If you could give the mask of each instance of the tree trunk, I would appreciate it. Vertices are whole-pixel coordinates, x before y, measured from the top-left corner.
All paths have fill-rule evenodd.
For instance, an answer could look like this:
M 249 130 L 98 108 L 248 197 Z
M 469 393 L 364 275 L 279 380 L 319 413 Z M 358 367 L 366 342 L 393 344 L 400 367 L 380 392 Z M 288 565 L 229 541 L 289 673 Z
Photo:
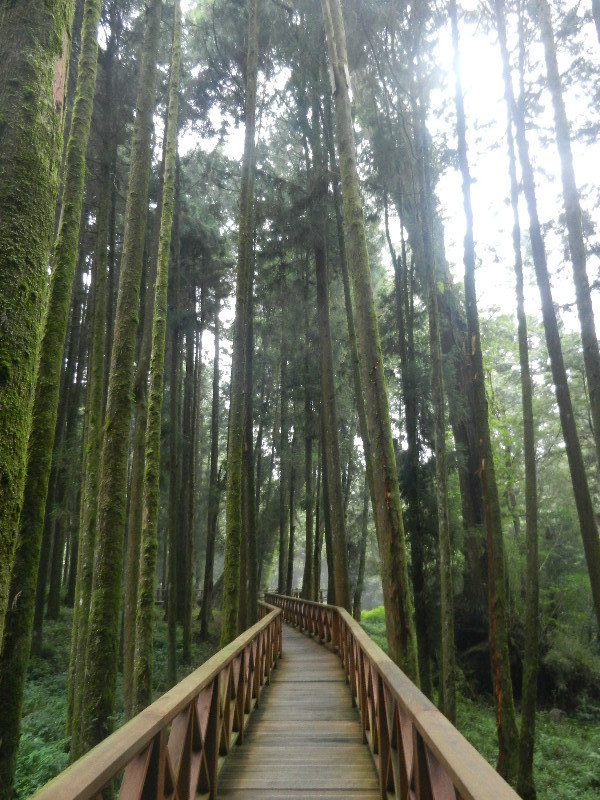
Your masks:
M 76 570 L 75 593 L 67 697 L 67 728 L 71 734 L 70 758 L 74 761 L 81 753 L 81 706 L 93 568 L 93 560 L 95 543 L 99 465 L 103 431 L 104 402 L 105 350 L 107 315 L 107 247 L 109 235 L 115 164 L 115 145 L 112 140 L 113 120 L 112 102 L 113 94 L 113 70 L 116 53 L 116 35 L 112 26 L 105 54 L 105 100 L 110 110 L 105 119 L 104 148 L 101 158 L 96 237 L 92 282 L 93 299 L 92 334 L 90 344 L 84 439 L 84 466 L 80 505 L 79 539 Z
M 278 454 L 279 458 L 279 547 L 278 570 L 278 593 L 284 594 L 285 590 L 287 571 L 288 533 L 287 526 L 289 519 L 286 503 L 287 499 L 287 473 L 288 445 L 287 412 L 288 395 L 287 378 L 287 356 L 285 339 L 283 305 L 282 306 L 280 353 L 280 414 Z
M 529 214 L 529 225 L 532 253 L 541 300 L 545 334 L 563 435 L 590 581 L 597 622 L 600 629 L 600 539 L 574 416 L 566 369 L 563 357 L 556 312 L 554 306 L 544 244 L 538 216 L 534 174 L 529 155 L 525 121 L 524 95 L 522 90 L 519 102 L 513 105 L 516 135 L 522 174 L 522 183 Z
M 240 580 L 239 627 L 240 632 L 255 623 L 258 617 L 257 556 L 256 526 L 255 487 L 254 481 L 253 420 L 253 363 L 254 357 L 253 312 L 254 303 L 253 290 L 253 275 L 251 275 L 249 291 L 249 305 L 246 344 L 244 428 L 244 441 L 242 455 L 242 537 L 244 556 L 244 581 Z M 242 609 L 242 597 L 245 601 Z
M 133 689 L 134 657 L 142 523 L 143 485 L 144 481 L 146 425 L 148 413 L 148 377 L 151 354 L 153 317 L 163 197 L 166 144 L 166 135 L 163 140 L 163 149 L 157 207 L 154 223 L 154 233 L 144 297 L 141 303 L 141 339 L 134 382 L 134 419 L 132 443 L 131 472 L 128 501 L 129 505 L 127 521 L 125 559 L 123 623 L 123 695 L 125 719 L 129 719 L 133 714 L 134 702 Z
M 286 594 L 290 597 L 293 593 L 293 572 L 295 549 L 295 496 L 296 472 L 293 460 L 290 473 L 289 498 L 289 533 L 287 563 L 286 586 Z M 292 444 L 292 459 L 294 456 L 294 449 L 295 441 Z
M 370 496 L 368 476 L 365 471 L 365 481 L 363 493 L 363 506 L 361 518 L 361 535 L 359 549 L 359 563 L 356 583 L 353 596 L 353 602 L 352 613 L 355 620 L 360 622 L 361 616 L 361 603 L 364 586 L 364 579 L 366 556 L 366 548 L 368 536 L 368 511 Z
M 533 770 L 533 759 L 535 739 L 535 718 L 537 689 L 539 634 L 538 549 L 538 519 L 535 429 L 533 406 L 533 389 L 529 361 L 528 335 L 524 301 L 524 285 L 521 246 L 521 230 L 518 211 L 519 188 L 517 176 L 516 158 L 512 128 L 514 101 L 509 59 L 504 11 L 504 0 L 495 0 L 495 15 L 503 66 L 503 72 L 507 110 L 507 137 L 509 164 L 511 203 L 513 214 L 513 245 L 515 264 L 519 353 L 524 435 L 526 538 L 527 565 L 524 657 L 523 663 L 521 725 L 517 785 L 517 791 L 524 800 L 535 800 L 536 794 Z
M 180 423 L 180 389 L 181 367 L 180 351 L 181 335 L 180 321 L 179 228 L 179 171 L 177 167 L 175 178 L 175 201 L 172 237 L 173 241 L 173 263 L 170 273 L 171 278 L 168 294 L 168 299 L 171 316 L 170 343 L 169 406 L 169 459 L 168 542 L 166 615 L 168 636 L 167 649 L 167 682 L 170 687 L 177 683 L 176 641 L 177 637 L 177 614 L 176 591 L 178 526 L 180 498 L 180 479 L 181 475 L 179 453 L 181 448 Z
M 114 722 L 114 697 L 117 673 L 124 528 L 126 520 L 126 498 L 127 468 L 134 358 L 144 238 L 146 231 L 150 145 L 156 83 L 156 64 L 161 11 L 160 0 L 153 0 L 147 7 L 133 137 L 117 308 L 108 390 L 107 407 L 99 476 L 96 552 L 88 634 L 82 732 L 84 751 L 95 745 L 111 732 Z
M 155 298 L 152 322 L 152 340 L 146 433 L 146 450 L 143 491 L 139 586 L 137 594 L 134 670 L 134 709 L 139 712 L 152 701 L 154 588 L 158 542 L 157 535 L 161 440 L 161 417 L 162 405 L 170 248 L 173 214 L 178 122 L 178 111 L 181 53 L 181 12 L 179 0 L 175 0 L 167 116 L 165 129 L 163 199 L 161 212 Z
M 201 622 L 200 636 L 204 642 L 209 636 L 209 623 L 212 618 L 212 601 L 214 558 L 220 491 L 218 483 L 219 429 L 219 382 L 220 378 L 219 367 L 219 307 L 218 302 L 215 309 L 213 379 L 212 396 L 210 469 L 207 520 L 207 535 L 203 595 L 200 618 Z
M 181 523 L 179 531 L 177 584 L 178 590 L 178 615 L 182 625 L 182 658 L 184 663 L 189 663 L 191 656 L 192 579 L 193 557 L 193 502 L 194 472 L 196 455 L 194 418 L 193 414 L 195 346 L 195 290 L 191 278 L 191 270 L 188 270 L 186 283 L 190 293 L 186 307 L 186 350 L 182 429 L 183 445 L 182 449 L 181 504 Z
M 12 702 L 3 715 L 2 747 L 0 751 L 0 784 L 8 794 L 12 791 L 23 688 L 30 647 L 36 584 L 57 414 L 62 359 L 76 263 L 85 171 L 85 157 L 93 105 L 97 58 L 96 34 L 100 12 L 100 0 L 88 0 L 84 7 L 81 50 L 77 76 L 76 95 L 67 150 L 60 223 L 53 256 L 53 265 L 35 391 L 26 476 L 16 555 L 11 578 L 19 602 L 12 602 L 1 659 L 10 658 L 11 670 L 2 670 L 3 683 L 9 671 L 14 684 L 6 689 Z M 29 93 L 42 110 L 47 99 L 53 111 L 43 122 L 23 104 L 10 115 L 17 123 L 21 109 L 29 117 L 23 128 L 27 130 L 28 157 L 21 156 L 19 139 L 11 142 L 10 129 L 3 132 L 3 152 L 27 167 L 32 179 L 37 173 L 41 182 L 33 193 L 21 185 L 19 207 L 28 209 L 24 196 L 40 200 L 46 192 L 47 209 L 31 207 L 27 227 L 37 226 L 53 213 L 55 167 L 48 171 L 48 164 L 55 161 L 50 140 L 58 136 L 57 124 L 61 118 L 67 57 L 54 52 L 58 41 L 65 49 L 68 38 L 68 21 L 72 18 L 70 4 L 57 3 L 36 12 L 33 5 L 21 11 L 29 29 L 26 42 L 37 42 L 34 57 L 19 36 L 19 20 L 4 12 L 3 24 L 26 60 L 22 66 L 4 48 L 0 36 L 0 61 L 8 67 L 12 89 L 17 89 L 14 69 L 27 82 Z M 19 244 L 30 249 L 22 264 L 33 264 L 38 256 L 44 282 L 48 254 L 41 229 L 36 241 L 28 242 L 20 233 Z M 57 37 L 46 56 L 54 68 L 54 87 L 50 90 L 48 66 L 43 68 L 45 81 L 32 65 L 41 65 L 40 41 L 51 31 Z M 0 248 L 8 257 L 1 261 L 1 273 L 10 283 L 16 280 L 11 263 L 19 249 L 5 240 L 0 222 Z M 45 293 L 32 274 L 11 285 L 27 286 L 31 311 L 41 302 Z M 16 174 L 10 181 L 10 171 L 0 162 L 7 201 L 19 182 Z M 0 566 L 0 641 L 2 637 L 4 618 L 3 574 Z M 25 340 L 14 331 L 11 343 L 13 363 L 17 363 L 16 343 Z M 55 568 L 62 553 L 62 542 L 55 541 Z M 4 117 L 3 105 L 11 97 L 8 89 L 0 99 L 0 116 Z M 36 158 L 46 144 L 46 162 L 36 165 Z M 4 191 L 0 191 L 0 218 L 4 219 Z M 1 407 L 11 410 L 8 396 L 2 398 Z M 18 421 L 8 441 L 13 448 Z M 3 498 L 0 490 L 3 515 L 10 506 Z M 60 573 L 54 569 L 54 576 L 60 592 Z M 10 388 L 12 381 L 8 375 L 2 393 Z M 7 471 L 2 463 L 2 474 L 16 474 L 14 467 Z M 39 131 L 32 128 L 32 119 L 41 124 Z M 21 308 L 20 314 L 25 327 L 28 318 Z M 28 359 L 26 355 L 20 363 L 25 372 Z M 11 224 L 10 207 L 7 203 L 7 222 Z M 35 346 L 29 350 L 29 357 L 38 353 Z M 9 559 L 0 558 L 3 567 L 13 559 Z M 39 142 L 39 153 L 32 146 L 33 141 Z M 19 419 L 29 418 L 20 410 Z M 8 334 L 5 311 L 4 331 Z M 0 82 L 5 78 L 0 67 Z M 29 400 L 22 405 L 29 408 Z
M 315 541 L 313 555 L 313 598 L 317 603 L 320 599 L 321 566 L 322 536 L 322 522 L 321 479 L 322 468 L 321 447 L 321 436 L 319 436 L 319 442 L 317 462 L 317 474 L 315 494 Z
M 46 297 L 47 268 L 50 254 L 62 143 L 65 91 L 73 10 L 73 0 L 28 0 L 19 4 L 2 2 L 2 27 L 0 33 L 0 118 L 2 122 L 2 144 L 0 159 L 0 305 L 2 311 L 2 327 L 0 339 L 0 474 L 4 477 L 0 483 L 0 642 L 2 637 L 9 600 L 10 576 L 22 509 L 33 401 L 42 332 L 42 315 Z M 39 544 L 29 540 L 41 537 L 43 518 L 28 541 L 32 546 L 31 566 L 34 574 L 39 556 Z M 8 774 L 12 774 L 13 757 L 5 746 Z M 30 596 L 24 591 L 21 601 L 33 604 L 33 587 Z M 2 780 L 7 793 L 12 792 L 10 780 Z M 50 446 L 43 459 L 51 458 Z M 43 516 L 45 506 L 42 502 L 39 517 Z
M 365 393 L 374 477 L 374 485 L 388 645 L 390 655 L 412 679 L 418 680 L 417 651 L 409 588 L 406 552 L 400 497 L 377 317 L 375 310 L 357 168 L 353 126 L 347 78 L 348 72 L 345 35 L 340 0 L 322 0 L 331 65 L 335 84 L 336 129 L 342 182 L 344 217 L 348 260 L 354 286 L 354 295 L 363 387 Z
M 324 451 L 325 447 L 324 439 L 325 439 L 323 416 L 321 412 L 321 446 L 320 450 L 322 475 L 322 503 L 321 508 L 323 520 L 326 559 L 328 579 L 327 580 L 327 604 L 336 604 L 335 569 L 332 540 L 331 519 L 330 510 L 331 506 L 329 496 L 328 466 Z
M 562 188 L 566 224 L 583 348 L 583 356 L 587 381 L 597 462 L 600 469 L 600 357 L 586 264 L 586 249 L 582 228 L 582 215 L 574 169 L 570 132 L 563 96 L 550 9 L 547 0 L 537 0 L 537 10 L 536 19 L 539 23 L 542 41 L 544 46 L 548 88 L 552 97 L 557 148 L 561 166 Z
M 304 321 L 305 335 L 303 361 L 304 405 L 304 444 L 305 524 L 305 560 L 302 583 L 301 596 L 309 600 L 315 600 L 312 590 L 314 585 L 313 572 L 314 548 L 313 515 L 313 449 L 314 419 L 310 389 L 311 366 L 310 361 L 310 349 L 309 300 L 308 296 L 309 291 L 308 268 L 304 269 Z
M 441 659 L 440 694 L 443 713 L 454 725 L 456 721 L 456 663 L 454 633 L 454 614 L 450 527 L 447 482 L 448 478 L 446 444 L 446 408 L 438 302 L 438 272 L 433 241 L 433 210 L 434 204 L 430 170 L 431 158 L 428 145 L 424 103 L 415 101 L 414 118 L 419 177 L 419 199 L 424 277 L 428 302 L 430 359 L 431 363 L 431 390 L 434 419 L 434 436 L 440 575 Z
M 398 326 L 398 340 L 402 378 L 402 396 L 404 409 L 407 446 L 406 456 L 407 466 L 404 490 L 407 506 L 405 518 L 408 538 L 411 544 L 411 573 L 415 610 L 415 622 L 417 639 L 420 687 L 427 697 L 433 697 L 429 640 L 429 623 L 427 608 L 423 539 L 425 534 L 421 498 L 419 488 L 422 484 L 420 473 L 418 427 L 418 405 L 419 397 L 416 378 L 416 363 L 412 330 L 414 320 L 410 318 L 405 319 L 405 307 L 409 306 L 408 297 L 402 296 L 408 293 L 408 281 L 402 281 L 400 271 L 406 268 L 405 260 L 400 266 L 390 238 L 387 199 L 384 206 L 386 237 L 394 268 L 396 311 L 396 318 Z M 403 213 L 402 203 L 399 203 L 401 215 Z M 421 228 L 427 224 L 421 219 Z M 426 262 L 422 268 L 429 269 Z
M 248 0 L 248 22 L 245 111 L 245 137 L 240 196 L 238 257 L 236 288 L 236 303 L 232 360 L 230 413 L 227 464 L 227 501 L 222 626 L 220 643 L 222 648 L 236 637 L 238 608 L 240 551 L 242 519 L 242 454 L 244 430 L 245 348 L 247 334 L 249 291 L 253 265 L 255 135 L 256 96 L 258 63 L 258 10 L 259 0 Z
M 464 243 L 465 293 L 469 341 L 471 350 L 476 408 L 476 423 L 480 444 L 480 474 L 486 511 L 490 612 L 490 643 L 492 674 L 496 709 L 499 750 L 498 768 L 503 777 L 511 781 L 516 779 L 518 751 L 518 735 L 513 697 L 508 646 L 508 625 L 506 599 L 506 587 L 502 522 L 496 481 L 485 390 L 475 283 L 475 256 L 469 170 L 466 140 L 466 124 L 458 60 L 459 56 L 457 14 L 455 0 L 450 0 L 449 11 L 452 27 L 456 84 L 456 105 L 459 161 L 463 184 L 463 198 L 466 220 L 466 230 Z

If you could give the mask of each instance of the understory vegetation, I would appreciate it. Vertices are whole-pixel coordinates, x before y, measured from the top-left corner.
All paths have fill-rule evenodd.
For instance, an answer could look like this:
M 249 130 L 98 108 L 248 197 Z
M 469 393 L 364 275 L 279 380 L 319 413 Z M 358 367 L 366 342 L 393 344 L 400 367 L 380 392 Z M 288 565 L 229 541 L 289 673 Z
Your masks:
M 597 800 L 600 790 L 600 703 L 597 696 L 592 701 L 583 689 L 576 704 L 568 713 L 540 704 L 536 717 L 536 746 L 534 760 L 538 800 Z M 497 757 L 495 714 L 491 694 L 477 693 L 466 680 L 463 672 L 457 696 L 457 727 L 469 742 L 495 767 Z M 380 606 L 362 613 L 361 624 L 370 637 L 383 649 L 387 651 L 384 608 Z M 550 662 L 561 660 L 561 674 L 564 680 L 573 679 L 572 673 L 578 670 L 577 654 L 569 651 L 569 641 L 564 641 L 562 648 L 559 644 L 546 655 Z M 600 681 L 600 658 L 591 659 L 587 654 L 587 665 L 594 680 Z M 461 668 L 461 653 L 457 652 L 458 664 Z
M 66 731 L 68 668 L 72 611 L 66 608 L 58 621 L 48 621 L 46 642 L 40 654 L 32 657 L 29 663 L 23 702 L 23 714 L 15 780 L 15 800 L 24 800 L 69 765 L 70 739 Z M 169 689 L 167 671 L 167 625 L 162 607 L 156 606 L 154 618 L 154 645 L 153 700 Z M 177 642 L 177 659 L 182 677 L 200 665 L 218 649 L 218 636 L 214 635 L 207 641 L 199 642 L 197 634 L 200 624 L 195 622 L 190 662 L 183 662 L 181 635 Z M 115 705 L 115 729 L 124 723 L 122 679 L 118 680 Z

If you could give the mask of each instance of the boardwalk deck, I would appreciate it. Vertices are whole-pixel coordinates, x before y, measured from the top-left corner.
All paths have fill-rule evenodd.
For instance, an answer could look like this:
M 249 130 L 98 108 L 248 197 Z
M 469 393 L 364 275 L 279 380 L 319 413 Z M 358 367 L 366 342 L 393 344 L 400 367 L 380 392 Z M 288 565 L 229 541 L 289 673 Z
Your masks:
M 369 750 L 362 742 L 358 713 L 351 705 L 350 696 L 338 658 L 326 648 L 284 624 L 283 629 L 283 655 L 272 675 L 271 684 L 261 696 L 261 704 L 253 716 L 242 746 L 234 748 L 227 759 L 219 778 L 218 800 L 305 800 L 317 798 L 376 800 L 379 796 L 377 773 Z

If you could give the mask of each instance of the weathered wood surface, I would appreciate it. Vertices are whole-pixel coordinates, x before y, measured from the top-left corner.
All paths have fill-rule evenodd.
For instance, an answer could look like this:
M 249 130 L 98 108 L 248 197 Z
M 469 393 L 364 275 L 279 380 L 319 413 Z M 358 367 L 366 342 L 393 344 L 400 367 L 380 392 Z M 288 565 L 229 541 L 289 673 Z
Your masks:
M 379 797 L 383 800 L 478 800 L 520 800 L 515 792 L 375 643 L 345 609 L 331 605 L 324 605 L 296 598 L 267 593 L 264 598 L 269 604 L 281 607 L 286 622 L 320 641 L 339 658 L 356 704 L 360 711 L 361 730 L 374 758 L 379 779 Z
M 264 692 L 246 733 L 243 746 L 232 749 L 219 777 L 218 798 L 225 800 L 300 800 L 312 798 L 332 798 L 336 800 L 359 798 L 366 800 L 379 798 L 379 782 L 371 755 L 363 743 L 359 717 L 351 702 L 351 698 L 339 660 L 330 650 L 288 626 L 283 627 L 283 655 L 271 676 L 271 684 Z

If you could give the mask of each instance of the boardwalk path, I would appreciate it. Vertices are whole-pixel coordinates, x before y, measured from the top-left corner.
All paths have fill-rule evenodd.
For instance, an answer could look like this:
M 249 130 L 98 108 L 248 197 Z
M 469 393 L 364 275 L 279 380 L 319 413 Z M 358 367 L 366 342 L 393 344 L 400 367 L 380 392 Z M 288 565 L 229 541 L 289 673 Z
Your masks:
M 218 799 L 225 800 L 306 800 L 317 798 L 376 800 L 379 796 L 377 774 L 368 748 L 363 744 L 357 711 L 351 705 L 350 696 L 338 658 L 327 649 L 288 626 L 283 625 L 283 655 L 272 675 L 272 684 L 262 693 L 260 706 L 253 715 L 243 745 L 232 749 L 219 778 Z

